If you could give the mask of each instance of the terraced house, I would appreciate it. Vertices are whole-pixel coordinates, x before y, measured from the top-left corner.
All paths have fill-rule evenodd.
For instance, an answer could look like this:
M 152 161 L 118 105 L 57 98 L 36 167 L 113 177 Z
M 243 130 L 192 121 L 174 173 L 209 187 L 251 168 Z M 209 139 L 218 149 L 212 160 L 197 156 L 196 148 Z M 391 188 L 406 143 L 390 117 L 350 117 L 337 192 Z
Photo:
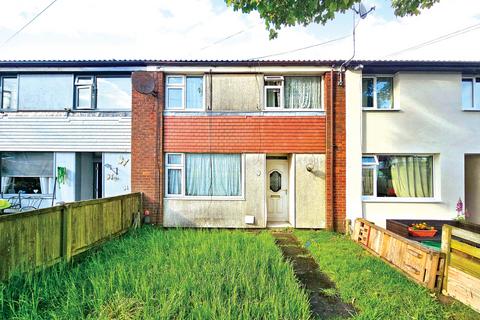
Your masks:
M 27 210 L 49 206 L 62 201 L 66 202 L 97 198 L 131 192 L 130 181 L 131 77 L 132 66 L 114 63 L 49 61 L 0 61 L 0 143 L 1 179 L 0 183 L 1 197 L 9 199 L 17 210 Z
M 376 61 L 352 61 L 345 67 L 342 61 L 49 61 L 31 62 L 1 62 L 2 112 L 0 123 L 0 150 L 2 154 L 2 191 L 5 196 L 14 196 L 22 189 L 31 198 L 50 196 L 52 202 L 86 199 L 135 191 L 144 192 L 145 207 L 154 222 L 165 226 L 255 228 L 282 226 L 344 230 L 346 218 L 364 217 L 381 225 L 388 219 L 451 219 L 456 217 L 457 204 L 461 201 L 471 221 L 479 223 L 480 147 L 476 141 L 480 132 L 480 62 Z

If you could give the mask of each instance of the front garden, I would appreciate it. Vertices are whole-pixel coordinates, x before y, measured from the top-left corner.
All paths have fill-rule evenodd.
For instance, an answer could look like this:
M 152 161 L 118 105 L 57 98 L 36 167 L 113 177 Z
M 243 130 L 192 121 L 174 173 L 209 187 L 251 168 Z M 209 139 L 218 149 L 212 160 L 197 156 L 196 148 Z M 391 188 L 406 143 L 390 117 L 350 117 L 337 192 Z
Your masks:
M 119 239 L 114 240 L 70 266 L 60 264 L 35 275 L 19 275 L 0 285 L 0 319 L 307 319 L 311 318 L 308 295 L 299 285 L 295 278 L 291 265 L 285 261 L 271 234 L 266 231 L 255 233 L 242 231 L 172 230 L 145 228 Z M 474 319 L 479 315 L 459 303 L 447 305 L 442 304 L 424 288 L 412 282 L 380 260 L 370 255 L 357 245 L 341 235 L 329 232 L 295 231 L 293 232 L 312 254 L 324 272 L 336 283 L 336 288 L 328 291 L 356 308 L 353 319 Z

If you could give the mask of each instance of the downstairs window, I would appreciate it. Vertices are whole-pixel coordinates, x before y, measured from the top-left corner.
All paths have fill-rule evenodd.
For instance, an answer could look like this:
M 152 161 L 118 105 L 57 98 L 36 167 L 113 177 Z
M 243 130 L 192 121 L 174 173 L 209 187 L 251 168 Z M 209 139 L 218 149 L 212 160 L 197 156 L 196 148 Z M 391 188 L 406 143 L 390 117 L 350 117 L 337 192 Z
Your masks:
M 242 195 L 242 160 L 240 154 L 191 154 L 171 153 L 166 155 L 166 196 L 173 196 L 202 197 L 238 197 Z
M 364 198 L 384 198 L 388 197 L 407 198 L 433 198 L 433 156 L 405 155 L 375 155 L 373 156 L 364 156 L 362 159 L 362 193 Z
M 2 152 L 0 157 L 1 167 L 0 173 L 1 177 L 0 186 L 1 192 L 5 194 L 13 194 L 21 191 L 27 194 L 51 194 L 53 191 L 53 174 L 54 170 L 53 161 L 53 153 L 47 152 Z

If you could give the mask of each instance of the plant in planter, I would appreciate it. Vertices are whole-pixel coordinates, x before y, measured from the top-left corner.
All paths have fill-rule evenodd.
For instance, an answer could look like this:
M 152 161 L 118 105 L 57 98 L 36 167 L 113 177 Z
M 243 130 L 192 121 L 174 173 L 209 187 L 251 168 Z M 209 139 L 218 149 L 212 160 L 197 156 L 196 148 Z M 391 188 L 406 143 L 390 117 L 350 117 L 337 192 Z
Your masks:
M 455 219 L 456 220 L 460 222 L 464 222 L 465 220 L 466 215 L 464 212 L 463 207 L 463 203 L 460 197 L 456 205 L 456 209 L 457 215 Z
M 417 237 L 434 237 L 437 232 L 437 231 L 433 226 L 429 226 L 426 222 L 421 222 L 423 223 L 415 223 L 411 225 L 408 229 L 410 235 Z

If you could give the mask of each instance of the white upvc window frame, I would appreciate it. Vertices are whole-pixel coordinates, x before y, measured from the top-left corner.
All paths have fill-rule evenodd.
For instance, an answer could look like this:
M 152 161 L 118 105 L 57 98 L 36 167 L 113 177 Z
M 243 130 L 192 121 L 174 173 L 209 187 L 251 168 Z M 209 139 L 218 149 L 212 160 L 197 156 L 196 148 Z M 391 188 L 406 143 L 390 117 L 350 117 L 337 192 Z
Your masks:
M 206 87 L 205 74 L 170 74 L 166 76 L 165 83 L 165 111 L 175 111 L 194 112 L 205 111 L 206 102 L 206 98 L 205 91 Z M 186 95 L 187 77 L 195 77 L 202 78 L 202 104 L 201 108 L 191 109 L 187 109 L 186 106 L 187 99 Z M 182 89 L 182 104 L 181 108 L 169 108 L 168 104 L 169 98 L 169 88 L 178 89 Z M 168 80 L 171 78 L 182 78 L 182 84 L 168 84 Z
M 373 202 L 396 203 L 432 203 L 441 202 L 440 198 L 438 197 L 439 191 L 436 184 L 437 179 L 436 175 L 440 173 L 436 166 L 436 159 L 435 154 L 419 154 L 415 153 L 409 154 L 389 154 L 383 153 L 379 154 L 362 154 L 362 172 L 364 168 L 374 168 L 373 180 L 373 196 L 363 195 L 363 184 L 362 187 L 362 202 Z M 432 157 L 432 197 L 377 197 L 377 189 L 378 167 L 379 163 L 378 156 L 407 156 Z M 363 157 L 375 157 L 375 163 L 363 163 Z M 363 174 L 362 177 L 363 180 Z
M 325 111 L 324 104 L 324 82 L 322 74 L 315 75 L 307 74 L 289 74 L 280 76 L 276 75 L 264 75 L 264 110 L 267 111 L 297 112 L 321 112 Z M 321 91 L 320 100 L 320 107 L 311 109 L 291 108 L 285 108 L 285 82 L 287 77 L 318 77 L 320 80 Z M 267 89 L 276 89 L 280 89 L 280 107 L 267 107 Z M 266 81 L 281 81 L 281 85 L 265 85 Z
M 264 85 L 264 109 L 268 111 L 283 111 L 285 110 L 284 105 L 284 82 L 285 80 L 283 76 L 264 76 L 264 83 L 268 81 L 278 81 L 282 83 L 279 85 Z M 279 107 L 268 107 L 267 100 L 267 93 L 269 89 L 279 89 L 280 91 L 280 103 Z
M 480 84 L 480 76 L 462 76 L 461 81 L 462 87 L 463 85 L 464 80 L 468 80 L 472 82 L 472 89 L 471 93 L 472 95 L 471 106 L 469 107 L 464 106 L 463 101 L 463 97 L 461 97 L 461 107 L 462 111 L 480 111 L 480 101 L 476 101 L 476 90 L 477 92 L 476 85 L 478 79 Z M 461 88 L 461 91 L 463 91 L 463 88 Z
M 240 154 L 241 166 L 241 179 L 240 184 L 241 194 L 238 196 L 194 196 L 186 195 L 186 176 L 185 172 L 186 158 L 186 153 L 180 153 L 176 152 L 172 153 L 165 153 L 165 188 L 165 199 L 192 200 L 229 200 L 227 201 L 245 200 L 245 174 L 245 154 Z M 182 182 L 181 190 L 181 194 L 168 194 L 168 169 L 180 169 L 182 177 L 181 184 Z M 181 164 L 177 164 L 173 165 L 168 163 L 168 156 L 173 154 L 182 156 Z
M 184 175 L 185 169 L 185 154 L 183 153 L 166 153 L 165 156 L 165 195 L 168 197 L 183 197 L 185 194 L 185 173 Z M 170 170 L 180 170 L 181 174 L 181 193 L 179 194 L 169 194 L 168 191 L 168 171 Z M 180 155 L 181 157 L 181 163 L 179 164 L 169 164 L 168 161 L 168 156 L 170 155 Z
M 395 105 L 395 101 L 394 88 L 395 79 L 394 75 L 388 74 L 377 74 L 373 75 L 363 75 L 362 77 L 361 96 L 361 106 L 363 111 L 393 111 L 398 110 Z M 391 78 L 392 80 L 392 91 L 391 95 L 392 95 L 391 107 L 387 109 L 379 108 L 378 109 L 377 94 L 377 79 L 379 78 Z M 367 107 L 363 106 L 363 79 L 373 79 L 373 107 Z
M 92 75 L 78 75 L 75 77 L 74 88 L 74 109 L 77 110 L 91 110 L 96 109 L 96 94 L 95 90 L 96 84 L 96 77 Z M 79 90 L 82 89 L 89 89 L 90 95 L 90 107 L 80 107 L 79 104 Z M 89 78 L 91 82 L 87 84 L 81 83 L 81 80 L 86 79 Z

